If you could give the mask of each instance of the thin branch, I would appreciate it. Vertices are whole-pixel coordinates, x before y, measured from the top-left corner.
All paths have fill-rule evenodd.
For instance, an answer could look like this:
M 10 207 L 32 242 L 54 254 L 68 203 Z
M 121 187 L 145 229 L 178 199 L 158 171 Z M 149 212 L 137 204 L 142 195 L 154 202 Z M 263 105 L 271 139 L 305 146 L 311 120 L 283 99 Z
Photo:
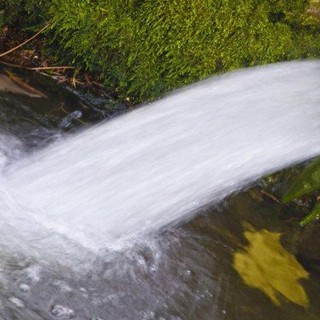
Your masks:
M 75 67 L 69 66 L 50 66 L 46 67 L 26 67 L 26 69 L 31 70 L 36 70 L 34 71 L 41 70 L 49 70 L 66 69 L 75 69 Z
M 280 200 L 270 193 L 264 190 L 260 190 L 261 193 L 269 198 L 275 202 L 283 206 L 283 204 Z
M 69 69 L 75 69 L 75 67 L 69 66 L 56 66 L 38 67 L 27 67 L 20 65 L 10 63 L 2 61 L 0 61 L 0 65 L 1 64 L 11 67 L 15 68 L 19 68 L 29 70 L 35 70 L 33 71 L 42 70 L 52 70 Z
M 26 44 L 34 39 L 47 28 L 49 27 L 49 24 L 48 24 L 43 27 L 43 28 L 30 38 L 25 41 L 17 46 L 5 52 L 0 54 L 0 57 L 2 57 L 20 48 Z

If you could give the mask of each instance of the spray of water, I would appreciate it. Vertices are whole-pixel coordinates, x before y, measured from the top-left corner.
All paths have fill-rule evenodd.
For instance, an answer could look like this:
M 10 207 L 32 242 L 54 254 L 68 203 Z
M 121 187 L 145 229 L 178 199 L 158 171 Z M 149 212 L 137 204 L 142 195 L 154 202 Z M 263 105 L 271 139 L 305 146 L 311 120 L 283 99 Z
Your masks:
M 149 105 L 140 108 L 109 122 L 101 124 L 50 146 L 46 149 L 16 163 L 6 173 L 6 180 L 2 186 L 5 197 L 1 201 L 6 203 L 13 228 L 19 224 L 25 234 L 36 227 L 65 236 L 91 250 L 97 251 L 122 239 L 138 234 L 149 233 L 174 223 L 180 223 L 199 211 L 201 207 L 219 200 L 263 175 L 320 154 L 320 61 L 307 62 L 292 62 L 245 70 L 206 80 Z

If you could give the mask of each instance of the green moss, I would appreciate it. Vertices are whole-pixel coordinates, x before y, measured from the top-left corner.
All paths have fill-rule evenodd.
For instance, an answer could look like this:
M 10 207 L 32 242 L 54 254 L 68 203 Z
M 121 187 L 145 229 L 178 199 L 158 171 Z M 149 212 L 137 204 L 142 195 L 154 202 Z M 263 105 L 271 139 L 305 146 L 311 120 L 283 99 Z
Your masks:
M 224 0 L 174 0 L 157 0 L 131 1 L 127 0 L 77 1 L 54 0 L 51 10 L 57 33 L 71 57 L 85 64 L 87 68 L 94 70 L 103 70 L 102 75 L 107 85 L 116 87 L 121 95 L 133 94 L 138 100 L 155 97 L 174 88 L 205 78 L 217 72 L 236 69 L 240 67 L 311 56 L 319 56 L 319 36 L 316 32 L 318 27 L 308 25 L 304 14 L 307 8 L 308 2 L 299 0 L 287 2 L 288 1 Z
M 56 51 L 60 59 L 68 63 L 72 62 L 85 69 L 99 73 L 106 85 L 113 88 L 122 97 L 131 96 L 136 103 L 146 99 L 153 99 L 168 91 L 204 78 L 216 73 L 236 69 L 241 67 L 292 59 L 320 56 L 320 22 L 306 14 L 310 4 L 307 0 L 280 1 L 276 0 L 122 0 L 52 0 L 46 2 L 46 16 L 52 20 L 54 40 L 52 44 L 58 44 Z M 13 3 L 13 0 L 0 0 Z
M 47 7 L 50 3 L 50 1 L 40 0 L 0 0 L 0 11 L 3 11 L 3 24 L 8 24 L 19 25 L 23 28 L 33 26 L 46 20 L 47 16 Z

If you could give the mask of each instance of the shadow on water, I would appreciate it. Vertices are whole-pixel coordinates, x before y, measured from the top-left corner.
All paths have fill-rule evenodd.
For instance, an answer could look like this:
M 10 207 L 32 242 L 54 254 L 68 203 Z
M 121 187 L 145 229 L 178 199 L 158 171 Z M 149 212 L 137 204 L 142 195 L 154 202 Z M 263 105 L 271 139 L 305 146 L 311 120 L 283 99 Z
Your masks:
M 64 262 L 69 259 L 68 252 L 61 252 L 60 260 L 47 262 L 45 256 L 29 256 L 8 250 L 5 242 L 0 239 L 0 319 L 41 319 L 168 320 L 263 320 L 268 319 L 279 320 L 288 319 L 293 320 L 320 319 L 320 283 L 319 274 L 307 271 L 293 256 L 297 249 L 296 238 L 300 231 L 279 219 L 285 212 L 281 204 L 265 199 L 258 185 L 231 197 L 216 207 L 204 210 L 201 215 L 180 227 L 174 227 L 159 234 L 155 234 L 136 242 L 126 249 L 106 251 L 102 257 L 88 255 L 88 265 L 83 268 L 79 265 L 83 260 L 73 260 L 73 267 L 66 266 Z M 50 84 L 48 89 L 43 83 L 39 90 L 43 91 L 47 97 L 34 98 L 20 93 L 0 92 L 0 122 L 3 139 L 17 139 L 15 144 L 11 143 L 8 151 L 0 139 L 0 151 L 13 160 L 44 146 L 55 139 L 60 139 L 64 131 L 96 121 L 102 114 L 87 116 L 69 118 L 70 114 L 82 110 L 78 99 Z M 245 267 L 236 269 L 237 257 L 241 257 Z M 0 229 L 7 226 L 0 223 Z M 261 244 L 256 250 L 255 243 Z M 257 242 L 249 242 L 252 237 Z M 61 106 L 69 111 L 64 112 Z

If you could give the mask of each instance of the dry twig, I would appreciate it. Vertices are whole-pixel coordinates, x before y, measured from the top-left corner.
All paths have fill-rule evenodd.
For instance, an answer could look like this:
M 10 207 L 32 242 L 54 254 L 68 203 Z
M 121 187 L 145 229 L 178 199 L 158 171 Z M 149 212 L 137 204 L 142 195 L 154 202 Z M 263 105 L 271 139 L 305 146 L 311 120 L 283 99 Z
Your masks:
M 50 24 L 48 24 L 43 27 L 43 28 L 30 38 L 26 40 L 22 43 L 15 47 L 5 52 L 0 54 L 0 57 L 2 57 L 20 48 L 34 39 L 41 33 L 50 26 L 48 25 Z
M 36 71 L 47 70 L 60 70 L 69 69 L 73 69 L 76 67 L 68 66 L 51 66 L 33 67 L 28 67 L 20 65 L 10 63 L 2 61 L 0 61 L 0 65 L 1 64 L 11 67 L 15 68 L 19 68 L 23 69 Z

